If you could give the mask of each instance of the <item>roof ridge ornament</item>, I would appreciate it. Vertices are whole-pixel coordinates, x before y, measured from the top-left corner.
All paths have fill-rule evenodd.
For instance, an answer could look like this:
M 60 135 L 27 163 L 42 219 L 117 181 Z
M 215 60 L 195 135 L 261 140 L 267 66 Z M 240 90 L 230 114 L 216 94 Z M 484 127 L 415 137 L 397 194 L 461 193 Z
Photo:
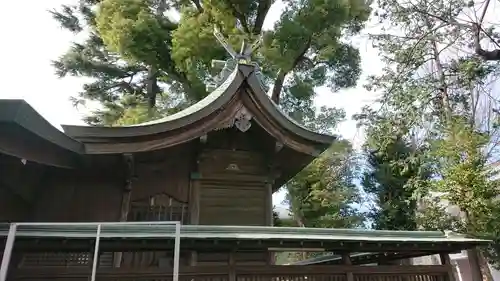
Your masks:
M 262 42 L 262 34 L 251 45 L 243 38 L 241 48 L 239 53 L 236 53 L 219 29 L 215 25 L 214 30 L 214 35 L 219 42 L 233 59 L 236 59 L 240 64 L 242 60 L 247 63 L 251 63 L 251 56 L 253 52 L 259 48 Z
M 252 62 L 251 56 L 253 52 L 259 48 L 262 42 L 262 35 L 259 36 L 256 41 L 251 44 L 249 44 L 247 40 L 243 39 L 240 51 L 236 52 L 225 37 L 217 27 L 214 27 L 214 35 L 217 40 L 227 52 L 231 57 L 227 60 L 212 60 L 211 64 L 213 71 L 219 73 L 212 77 L 212 81 L 207 84 L 207 91 L 212 92 L 218 87 L 227 79 L 237 66 L 239 64 L 249 65 L 253 65 L 256 69 L 259 74 L 260 74 L 258 63 Z

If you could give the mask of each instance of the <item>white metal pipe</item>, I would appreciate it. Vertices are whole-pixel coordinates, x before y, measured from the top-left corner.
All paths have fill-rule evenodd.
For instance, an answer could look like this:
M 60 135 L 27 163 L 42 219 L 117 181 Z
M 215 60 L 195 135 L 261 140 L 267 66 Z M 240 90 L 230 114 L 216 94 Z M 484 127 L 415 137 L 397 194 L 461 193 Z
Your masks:
M 98 265 L 99 257 L 99 248 L 100 240 L 101 228 L 101 224 L 98 224 L 97 227 L 95 243 L 94 248 L 93 262 L 92 269 L 91 281 L 95 281 L 96 277 L 97 265 Z
M 49 223 L 46 222 L 40 223 L 39 222 L 33 223 L 26 222 L 22 223 L 15 223 L 19 226 L 96 226 L 100 224 L 104 226 L 125 225 L 174 225 L 180 223 L 177 221 L 150 221 L 146 222 L 143 221 L 139 222 L 108 222 L 104 223 L 88 222 L 74 222 L 76 223 L 69 222 L 65 222 Z
M 174 249 L 174 256 L 173 275 L 173 281 L 178 281 L 179 275 L 180 252 L 180 226 L 181 226 L 180 222 L 176 222 L 175 226 L 175 230 Z
M 92 273 L 91 281 L 95 281 L 98 262 L 99 247 L 102 228 L 104 226 L 122 226 L 145 225 L 175 225 L 174 250 L 174 258 L 173 281 L 178 281 L 179 275 L 180 251 L 180 239 L 181 223 L 178 221 L 149 221 L 147 222 L 112 222 L 100 223 L 86 222 L 74 223 L 66 222 L 60 223 L 27 222 L 11 224 L 9 231 L 2 261 L 0 281 L 6 281 L 8 267 L 18 225 L 19 226 L 97 226 L 97 230 L 94 254 Z
M 12 252 L 14 244 L 16 233 L 17 228 L 17 224 L 13 223 L 10 226 L 5 246 L 2 260 L 0 268 L 0 281 L 6 281 Z

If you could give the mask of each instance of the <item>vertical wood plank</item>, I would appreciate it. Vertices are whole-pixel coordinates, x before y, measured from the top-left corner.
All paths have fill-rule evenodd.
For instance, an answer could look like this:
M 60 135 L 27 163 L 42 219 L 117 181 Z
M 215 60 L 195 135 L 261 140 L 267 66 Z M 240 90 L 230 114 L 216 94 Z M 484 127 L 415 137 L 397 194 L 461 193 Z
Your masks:
M 265 222 L 266 226 L 273 226 L 273 212 L 272 191 L 272 186 L 273 186 L 272 182 L 267 182 L 264 187 L 265 187 L 266 191 L 265 198 L 265 213 L 266 217 Z M 273 252 L 268 251 L 267 256 L 267 265 L 271 265 L 275 264 L 275 253 Z
M 190 186 L 189 203 L 188 207 L 189 211 L 189 224 L 194 225 L 199 225 L 199 216 L 200 208 L 199 210 L 200 202 L 200 177 L 198 173 L 191 173 L 190 180 Z M 197 264 L 198 256 L 196 251 L 191 251 L 189 261 L 190 266 L 196 266 Z
M 125 183 L 122 195 L 122 199 L 121 206 L 119 221 L 123 222 L 127 221 L 131 203 L 131 198 L 133 186 L 133 179 L 135 171 L 134 163 L 134 159 L 132 154 L 124 154 L 123 158 L 126 165 L 126 176 Z M 116 252 L 113 258 L 113 263 L 114 267 L 120 267 L 123 253 L 121 252 Z
M 449 267 L 448 274 L 446 277 L 447 281 L 455 281 L 454 268 L 454 267 L 452 264 L 448 253 L 440 253 L 440 257 L 441 263 L 442 265 L 446 265 Z
M 265 192 L 266 190 L 265 199 L 265 213 L 266 217 L 265 222 L 266 226 L 273 226 L 273 211 L 272 192 L 272 183 L 269 182 L 265 184 Z
M 189 208 L 189 222 L 190 224 L 195 225 L 199 224 L 199 218 L 200 208 L 199 210 L 200 202 L 200 177 L 198 173 L 191 173 L 190 187 Z
M 480 265 L 478 256 L 477 249 L 469 249 L 468 251 L 467 249 L 467 254 L 470 265 L 472 280 L 473 281 L 483 281 L 483 278 Z
M 349 253 L 342 253 L 342 261 L 344 265 L 351 266 L 352 264 L 351 258 Z M 354 278 L 353 273 L 354 272 L 350 271 L 346 273 L 346 281 L 354 281 Z
M 229 266 L 229 272 L 228 281 L 236 281 L 236 277 L 235 266 L 236 265 L 235 252 L 233 251 L 232 250 L 229 254 L 229 258 L 228 262 Z

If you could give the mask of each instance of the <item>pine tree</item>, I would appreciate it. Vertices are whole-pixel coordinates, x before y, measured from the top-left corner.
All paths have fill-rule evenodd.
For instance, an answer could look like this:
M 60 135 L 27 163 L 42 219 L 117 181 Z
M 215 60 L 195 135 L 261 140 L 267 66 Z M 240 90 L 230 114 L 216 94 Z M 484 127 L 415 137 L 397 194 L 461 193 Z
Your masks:
M 273 2 L 269 0 L 234 1 L 230 0 L 204 1 L 148 0 L 80 0 L 77 5 L 62 7 L 53 13 L 54 18 L 66 29 L 86 39 L 73 44 L 67 52 L 54 62 L 58 75 L 62 77 L 67 75 L 89 78 L 82 91 L 74 100 L 75 104 L 97 102 L 99 108 L 86 119 L 88 123 L 109 125 L 127 123 L 120 120 L 131 108 L 140 107 L 150 118 L 177 110 L 195 102 L 207 95 L 205 84 L 211 77 L 210 66 L 212 59 L 225 59 L 227 54 L 213 36 L 213 27 L 218 27 L 236 49 L 244 38 L 253 40 L 262 33 L 263 45 L 254 53 L 254 59 L 260 63 L 273 94 L 272 99 L 284 107 L 290 114 L 307 108 L 309 113 L 315 87 L 325 85 L 334 90 L 355 85 L 360 73 L 360 59 L 358 51 L 341 38 L 346 35 L 356 34 L 360 31 L 370 12 L 367 1 L 357 0 L 335 3 L 314 0 L 286 2 L 284 11 L 272 30 L 263 31 L 264 20 Z M 180 20 L 175 20 L 174 15 L 180 15 Z

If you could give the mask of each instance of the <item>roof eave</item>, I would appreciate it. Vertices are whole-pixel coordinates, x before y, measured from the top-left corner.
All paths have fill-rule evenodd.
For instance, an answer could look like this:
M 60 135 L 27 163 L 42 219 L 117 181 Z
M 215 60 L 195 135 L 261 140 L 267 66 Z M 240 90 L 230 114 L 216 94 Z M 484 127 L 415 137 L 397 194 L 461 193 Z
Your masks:
M 65 133 L 77 139 L 92 138 L 122 138 L 139 137 L 157 134 L 181 128 L 205 117 L 220 109 L 225 104 L 236 94 L 237 90 L 241 85 L 245 78 L 239 69 L 235 69 L 228 79 L 209 95 L 199 102 L 177 113 L 158 120 L 132 126 L 115 127 L 95 126 L 78 126 L 64 125 L 62 126 Z
M 308 129 L 299 124 L 283 112 L 276 103 L 270 99 L 266 93 L 255 72 L 254 72 L 246 79 L 251 91 L 254 93 L 254 96 L 267 112 L 269 112 L 272 116 L 283 128 L 300 137 L 309 141 L 318 143 L 324 150 L 338 140 L 338 137 L 330 135 L 318 133 Z
M 265 108 L 276 120 L 279 124 L 292 133 L 306 140 L 316 143 L 319 147 L 320 153 L 337 140 L 337 137 L 313 132 L 299 125 L 279 110 L 278 106 L 273 103 L 262 88 L 255 72 L 255 65 L 239 64 L 226 82 L 204 99 L 198 103 L 176 114 L 183 117 L 177 118 L 173 115 L 154 121 L 133 126 L 123 127 L 106 127 L 74 126 L 62 125 L 65 133 L 77 139 L 94 138 L 122 138 L 143 136 L 161 133 L 180 128 L 209 115 L 219 109 L 237 93 L 237 91 L 242 85 L 245 80 L 249 85 Z M 199 107 L 203 106 L 194 111 L 192 107 Z M 190 114 L 185 114 L 185 112 L 190 112 Z
M 84 153 L 84 148 L 83 144 L 73 139 L 53 126 L 27 103 L 25 100 L 0 100 L 0 112 L 5 113 L 0 115 L 0 122 L 11 123 L 23 128 L 33 134 L 64 149 L 77 153 Z

